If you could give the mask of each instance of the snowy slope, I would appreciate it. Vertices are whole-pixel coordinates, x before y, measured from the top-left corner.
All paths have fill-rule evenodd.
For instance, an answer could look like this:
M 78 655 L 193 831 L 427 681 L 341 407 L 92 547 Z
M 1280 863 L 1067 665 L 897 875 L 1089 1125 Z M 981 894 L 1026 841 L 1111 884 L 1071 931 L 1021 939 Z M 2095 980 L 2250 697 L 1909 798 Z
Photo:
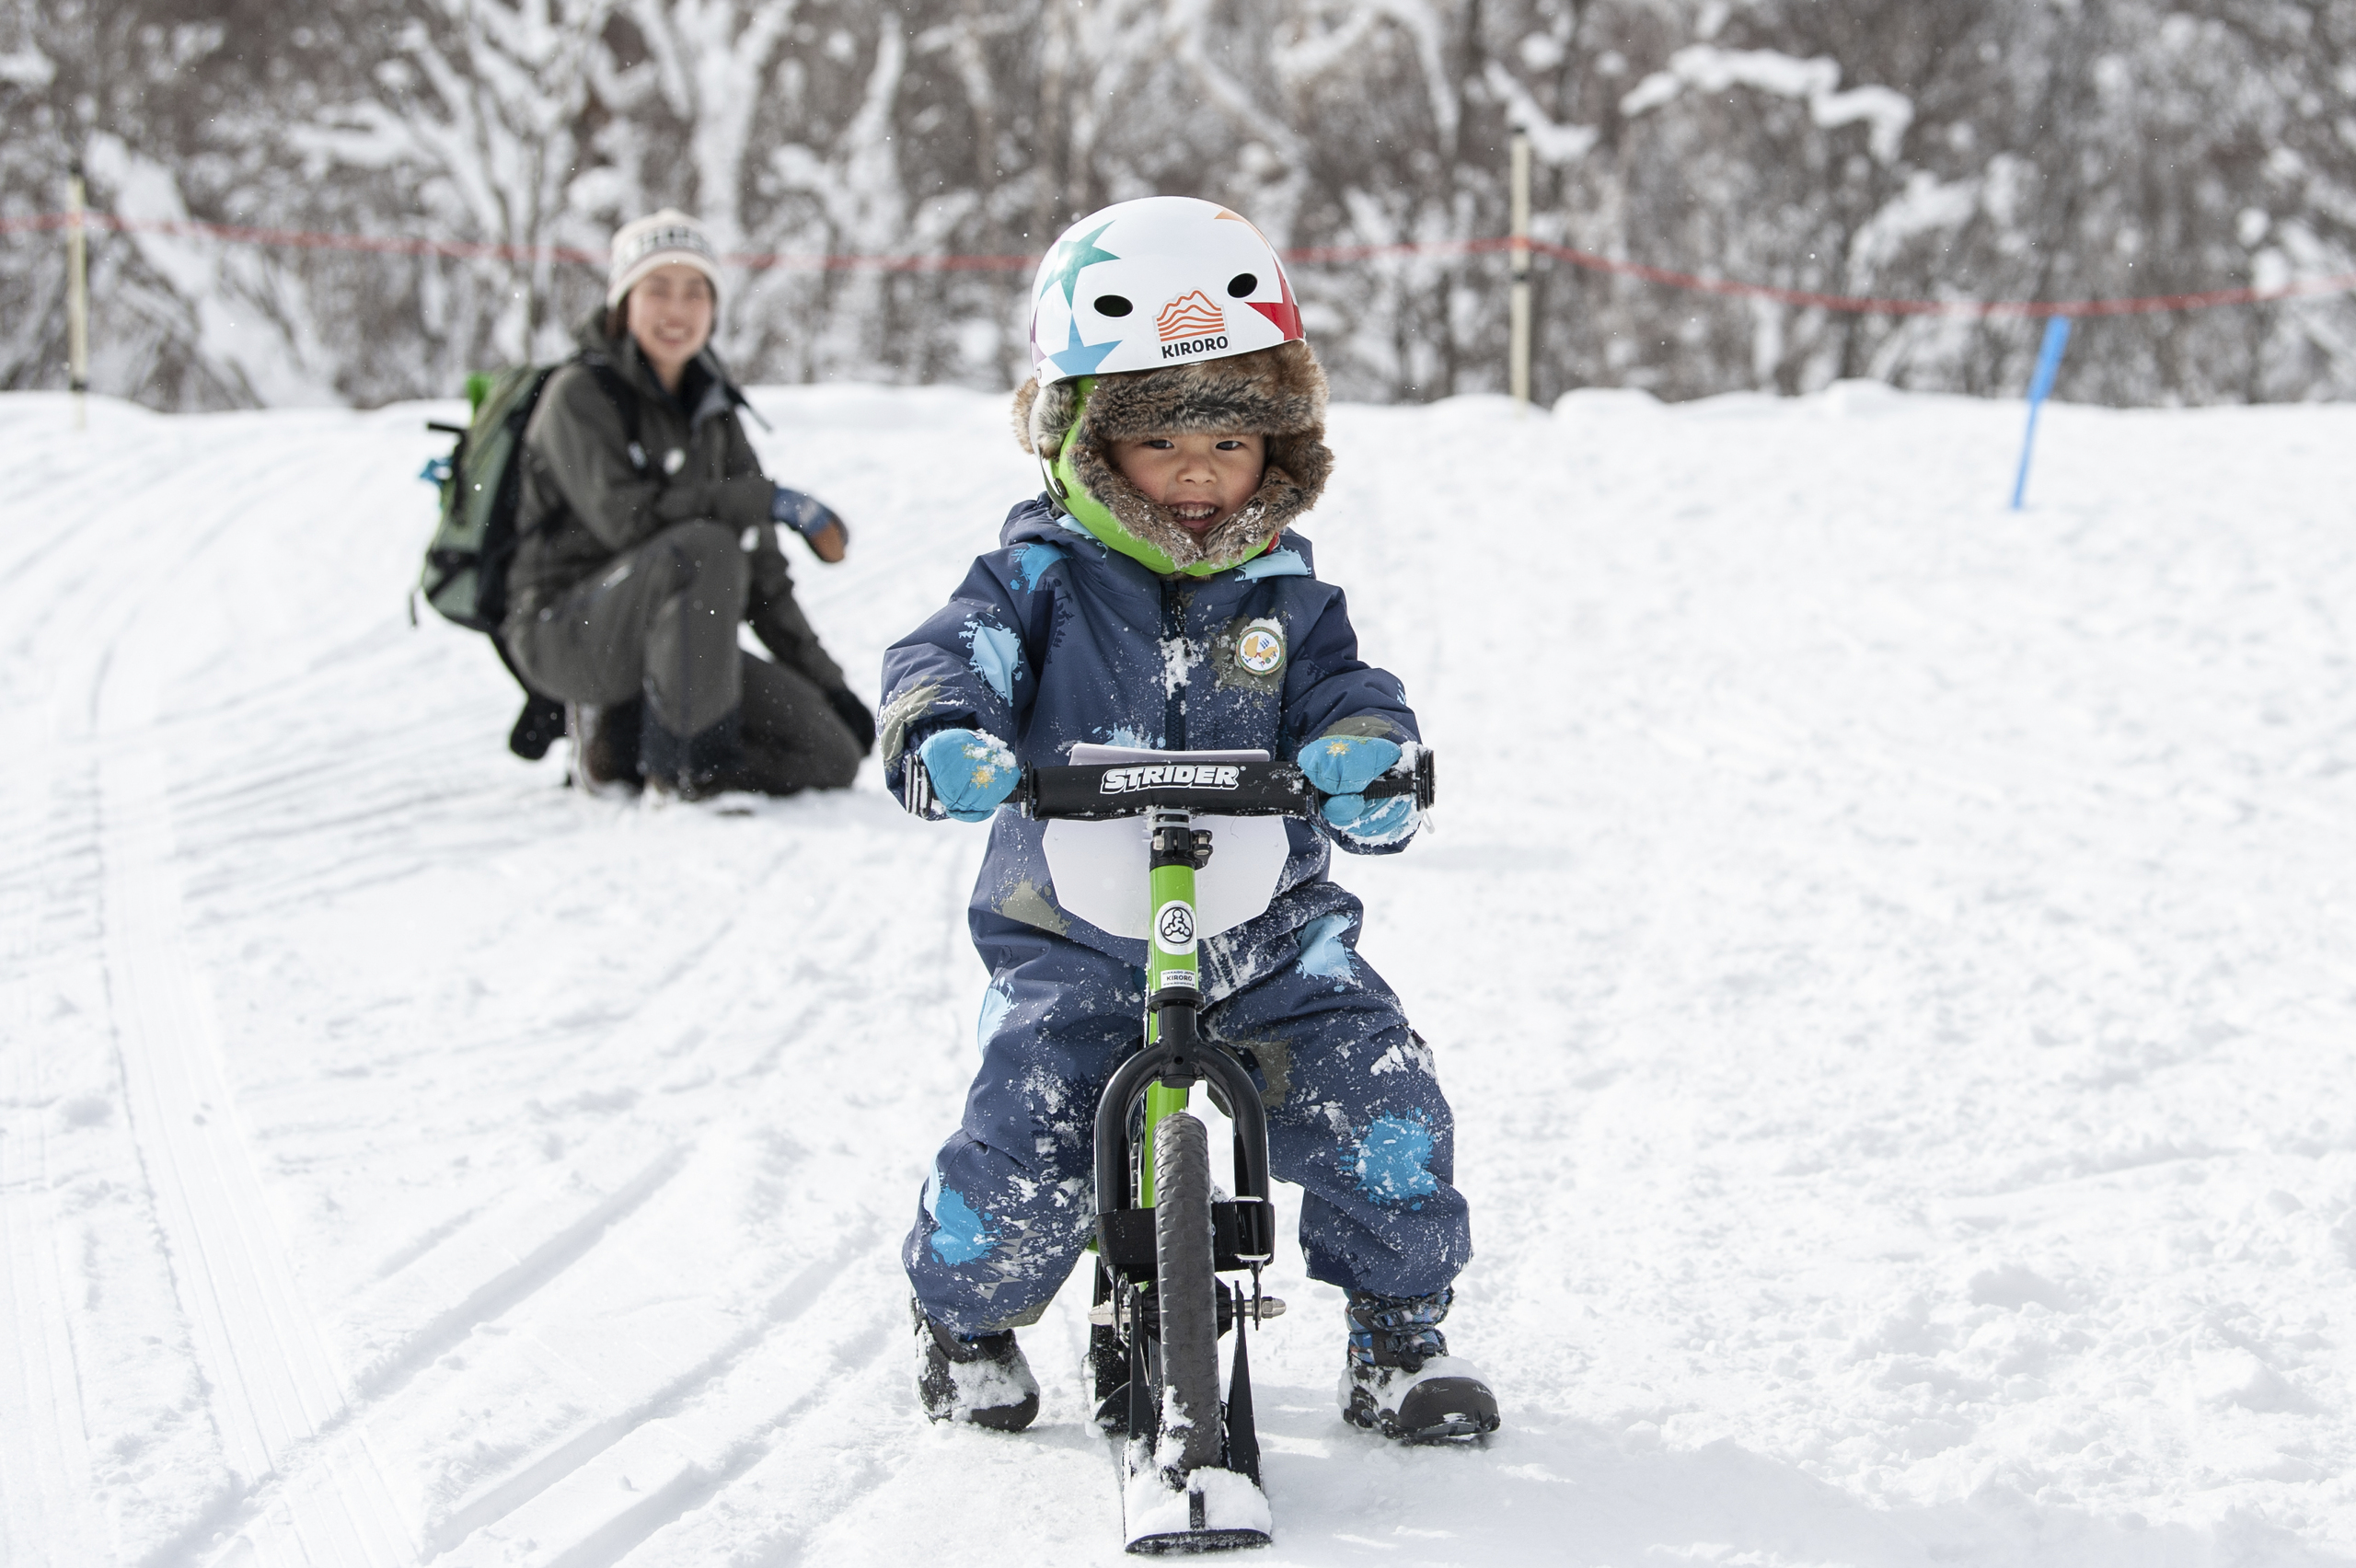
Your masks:
M 1443 760 L 1440 821 L 1409 855 L 1342 870 L 1371 904 L 1368 949 L 1441 1054 L 1478 1242 L 1451 1335 L 1498 1383 L 1509 1424 L 1484 1451 L 1387 1452 L 1334 1418 L 1338 1297 L 1283 1262 L 1272 1287 L 1297 1307 L 1254 1345 L 1279 1563 L 2311 1564 L 2356 1562 L 2356 843 L 2355 543 L 2356 410 L 2048 411 L 2028 513 L 2002 511 L 2019 409 L 1846 386 L 1804 401 L 1581 395 L 1522 421 L 1496 400 L 1336 412 L 1336 488 L 1309 529 L 1375 657 L 1403 674 Z M 428 517 L 426 409 L 171 418 L 27 394 L 0 398 L 0 822 L 1 1561 L 18 1563 L 1072 1564 L 1117 1560 L 1112 1465 L 1081 1420 L 1077 1288 L 1025 1340 L 1048 1385 L 1040 1426 L 1022 1437 L 928 1429 L 914 1411 L 897 1241 L 964 1090 L 982 978 L 960 917 L 981 835 L 905 819 L 877 785 L 740 815 L 588 802 L 501 750 L 513 692 L 482 643 L 401 608 Z M 849 387 L 763 391 L 772 470 L 834 500 L 858 528 L 851 563 L 800 570 L 812 615 L 869 696 L 881 647 L 940 599 L 1032 479 L 990 397 Z

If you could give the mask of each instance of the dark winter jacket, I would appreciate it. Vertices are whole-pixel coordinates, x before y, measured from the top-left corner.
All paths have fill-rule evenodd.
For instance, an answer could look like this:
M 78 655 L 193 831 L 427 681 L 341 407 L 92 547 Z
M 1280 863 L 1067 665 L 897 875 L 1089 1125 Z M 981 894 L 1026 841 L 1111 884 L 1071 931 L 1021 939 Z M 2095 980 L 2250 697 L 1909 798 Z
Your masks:
M 612 340 L 603 332 L 602 310 L 583 324 L 575 336 L 584 355 L 601 359 L 637 401 L 637 443 L 644 456 L 643 468 L 634 463 L 622 415 L 586 364 L 570 363 L 552 375 L 526 428 L 517 518 L 519 544 L 508 571 L 508 622 L 521 621 L 605 569 L 616 556 L 681 523 L 714 521 L 746 537 L 752 586 L 746 618 L 772 654 L 829 690 L 845 686 L 839 667 L 826 655 L 793 597 L 791 579 L 769 515 L 772 490 L 739 421 L 743 398 L 709 348 L 688 364 L 677 397 L 665 390 L 629 334 Z
M 883 751 L 890 787 L 900 788 L 908 749 L 941 728 L 970 727 L 1006 740 L 1023 765 L 1064 765 L 1076 743 L 1169 749 L 1258 749 L 1290 761 L 1306 741 L 1337 730 L 1412 743 L 1419 734 L 1398 678 L 1360 660 L 1342 591 L 1314 578 L 1310 542 L 1288 530 L 1270 552 L 1213 577 L 1164 579 L 1059 518 L 1037 499 L 1014 508 L 1001 530 L 1002 548 L 979 557 L 949 605 L 885 651 Z M 1140 964 L 1143 940 L 1113 937 L 1057 905 L 1043 847 L 1045 824 L 1004 810 L 996 815 L 973 907 L 1021 921 Z M 1281 893 L 1326 875 L 1329 842 L 1320 828 L 1292 821 Z M 1283 659 L 1269 666 L 1264 639 L 1253 643 L 1257 672 L 1245 666 L 1238 646 L 1258 621 L 1279 630 Z

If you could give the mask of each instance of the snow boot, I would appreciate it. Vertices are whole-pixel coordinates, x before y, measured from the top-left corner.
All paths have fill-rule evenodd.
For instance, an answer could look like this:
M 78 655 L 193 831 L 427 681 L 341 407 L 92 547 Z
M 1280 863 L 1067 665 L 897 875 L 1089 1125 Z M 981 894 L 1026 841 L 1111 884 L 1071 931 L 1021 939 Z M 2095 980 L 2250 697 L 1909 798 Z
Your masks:
M 616 705 L 566 704 L 564 724 L 572 747 L 572 782 L 594 797 L 634 795 L 643 783 L 637 760 L 640 748 L 641 703 L 636 700 Z
M 959 1336 L 931 1321 L 912 1297 L 911 1309 L 920 1357 L 917 1391 L 927 1417 L 935 1422 L 958 1421 L 1011 1433 L 1025 1428 L 1038 1412 L 1039 1387 L 1011 1331 L 972 1336 Z
M 659 794 L 696 801 L 739 788 L 735 777 L 743 750 L 741 714 L 733 709 L 692 736 L 682 736 L 670 730 L 648 704 L 639 730 L 638 768 L 647 787 Z
M 1395 1298 L 1353 1290 L 1345 1307 L 1349 1331 L 1347 1355 L 1337 1395 L 1345 1420 L 1396 1441 L 1420 1443 L 1474 1437 L 1496 1430 L 1500 1424 L 1495 1396 L 1475 1366 L 1449 1355 L 1439 1327 L 1452 1299 L 1452 1288 L 1434 1296 Z
M 535 693 L 528 695 L 510 732 L 507 744 L 512 754 L 524 760 L 537 761 L 544 757 L 556 739 L 567 732 L 567 705 Z

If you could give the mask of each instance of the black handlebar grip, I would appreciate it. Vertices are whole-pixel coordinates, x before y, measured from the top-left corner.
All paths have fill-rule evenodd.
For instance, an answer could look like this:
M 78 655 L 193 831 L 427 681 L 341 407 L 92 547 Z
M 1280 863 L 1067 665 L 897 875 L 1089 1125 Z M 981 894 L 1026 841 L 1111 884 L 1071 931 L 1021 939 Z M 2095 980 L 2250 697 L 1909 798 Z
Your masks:
M 1419 809 L 1430 809 L 1436 797 L 1434 753 L 1426 747 L 1417 752 L 1412 769 L 1408 773 L 1387 772 L 1369 783 L 1362 792 L 1369 799 L 1391 798 L 1412 795 Z

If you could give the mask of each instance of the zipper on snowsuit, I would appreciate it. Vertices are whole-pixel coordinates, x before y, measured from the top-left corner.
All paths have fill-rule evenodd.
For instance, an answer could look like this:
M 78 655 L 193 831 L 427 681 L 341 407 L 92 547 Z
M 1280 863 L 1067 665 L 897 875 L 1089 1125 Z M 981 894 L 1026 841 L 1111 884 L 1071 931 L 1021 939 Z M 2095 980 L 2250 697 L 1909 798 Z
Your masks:
M 1163 749 L 1174 751 L 1186 750 L 1184 681 L 1172 679 L 1172 648 L 1184 651 L 1184 612 L 1191 601 L 1192 592 L 1166 580 L 1161 584 L 1161 634 L 1166 699 Z

